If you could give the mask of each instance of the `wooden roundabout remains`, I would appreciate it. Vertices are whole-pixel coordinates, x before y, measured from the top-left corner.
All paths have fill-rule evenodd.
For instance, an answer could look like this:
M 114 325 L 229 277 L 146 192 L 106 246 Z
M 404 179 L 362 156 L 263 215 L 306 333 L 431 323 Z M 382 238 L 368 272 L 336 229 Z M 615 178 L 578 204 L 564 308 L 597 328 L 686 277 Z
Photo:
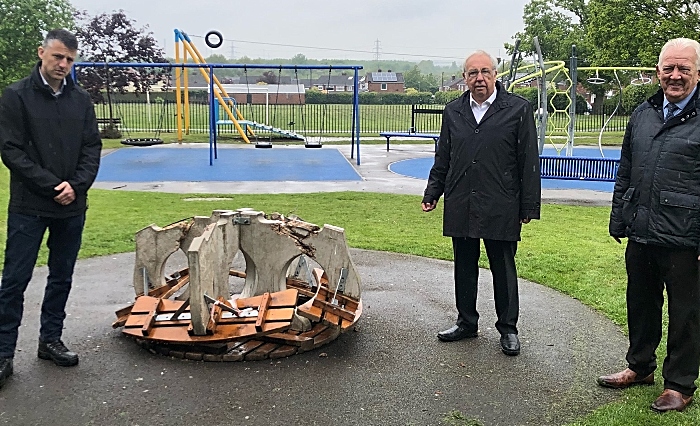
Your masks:
M 162 228 L 152 225 L 136 233 L 136 257 L 134 273 L 135 303 L 117 311 L 113 328 L 122 327 L 125 335 L 133 338 L 142 347 L 154 353 L 179 358 L 207 361 L 248 361 L 281 358 L 312 350 L 334 341 L 339 335 L 353 329 L 361 315 L 360 281 L 348 252 L 343 229 L 328 225 L 321 228 L 296 218 L 287 218 L 278 214 L 269 215 L 248 209 L 233 211 L 214 211 L 211 217 L 193 217 Z M 179 249 L 186 254 L 188 266 L 166 277 L 162 272 L 167 259 Z M 245 260 L 245 272 L 231 268 L 231 261 L 240 250 Z M 230 277 L 243 278 L 245 283 L 240 294 L 231 294 Z M 318 263 L 322 268 L 311 268 L 311 261 Z

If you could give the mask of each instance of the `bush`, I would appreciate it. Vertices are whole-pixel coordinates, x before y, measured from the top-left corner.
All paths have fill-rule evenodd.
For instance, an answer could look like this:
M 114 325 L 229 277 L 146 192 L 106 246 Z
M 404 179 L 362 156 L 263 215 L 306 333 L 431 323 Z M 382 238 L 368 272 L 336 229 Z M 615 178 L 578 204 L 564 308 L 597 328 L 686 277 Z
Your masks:
M 107 124 L 104 128 L 100 133 L 101 138 L 106 139 L 120 139 L 122 138 L 122 134 L 121 132 L 116 125 L 112 124 Z
M 446 104 L 457 98 L 464 93 L 460 91 L 445 91 L 443 92 L 439 92 L 435 93 L 435 104 Z
M 564 110 L 568 111 L 569 98 L 562 93 L 555 93 L 552 91 L 548 91 L 547 95 L 548 101 L 548 112 L 553 113 L 555 106 L 557 110 Z M 512 92 L 523 97 L 529 101 L 535 111 L 539 110 L 538 97 L 538 88 L 529 87 L 527 88 L 517 88 Z M 576 95 L 576 109 L 577 113 L 582 113 L 588 111 L 588 105 L 584 97 L 578 94 Z
M 434 103 L 433 96 L 430 92 L 421 92 L 413 91 L 408 93 L 391 93 L 361 92 L 359 95 L 359 100 L 361 104 L 368 105 L 393 105 L 430 104 Z M 311 89 L 306 92 L 306 104 L 352 104 L 352 93 L 348 92 L 338 92 L 324 93 L 316 89 Z
M 632 85 L 628 86 L 623 89 L 622 103 L 626 112 L 630 113 L 650 97 L 657 92 L 659 88 L 659 84 L 645 84 L 643 85 Z

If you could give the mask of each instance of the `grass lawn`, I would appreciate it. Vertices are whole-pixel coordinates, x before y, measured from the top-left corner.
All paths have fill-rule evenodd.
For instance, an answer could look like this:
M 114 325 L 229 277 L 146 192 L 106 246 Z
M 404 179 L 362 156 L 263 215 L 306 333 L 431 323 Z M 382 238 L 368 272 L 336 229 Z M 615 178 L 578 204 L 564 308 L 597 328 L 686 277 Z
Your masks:
M 419 209 L 420 197 L 415 196 L 350 192 L 308 194 L 240 195 L 146 193 L 101 190 L 92 190 L 80 258 L 134 251 L 134 232 L 152 223 L 162 226 L 192 215 L 209 215 L 212 210 L 251 207 L 268 212 L 293 213 L 308 221 L 321 225 L 327 223 L 345 227 L 348 241 L 352 247 L 396 252 L 449 260 L 452 256 L 450 240 L 441 236 L 441 203 L 433 214 L 423 214 Z M 597 310 L 622 327 L 626 327 L 624 253 L 624 245 L 617 244 L 607 233 L 609 208 L 554 205 L 543 205 L 541 220 L 525 226 L 517 257 L 518 270 L 522 277 L 558 290 Z M 661 416 L 650 411 L 649 406 L 662 389 L 661 373 L 657 369 L 657 385 L 620 392 L 620 401 L 607 405 L 572 424 L 577 426 L 640 425 L 700 425 L 700 409 L 696 403 L 684 413 L 672 413 Z M 8 197 L 8 172 L 3 166 L 0 170 L 0 204 L 6 205 Z M 0 249 L 4 249 L 6 212 L 0 215 Z M 474 424 L 470 419 L 458 424 L 459 415 L 453 414 L 449 423 L 463 425 Z M 658 353 L 661 361 L 665 355 L 665 338 Z M 46 251 L 41 250 L 39 262 L 46 263 Z M 487 267 L 486 257 L 482 256 L 482 267 Z M 591 376 L 589 386 L 596 386 Z M 216 201 L 205 200 L 214 196 Z

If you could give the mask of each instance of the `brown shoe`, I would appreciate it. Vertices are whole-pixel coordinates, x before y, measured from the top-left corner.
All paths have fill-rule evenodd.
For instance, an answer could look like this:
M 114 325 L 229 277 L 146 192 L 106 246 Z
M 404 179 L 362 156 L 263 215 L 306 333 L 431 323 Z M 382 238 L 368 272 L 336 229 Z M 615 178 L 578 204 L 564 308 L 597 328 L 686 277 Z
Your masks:
M 661 413 L 669 411 L 682 411 L 691 403 L 693 398 L 692 395 L 686 395 L 674 390 L 668 389 L 664 389 L 664 390 L 651 406 L 652 410 Z
M 597 379 L 597 382 L 600 386 L 618 389 L 623 389 L 635 385 L 645 384 L 648 385 L 654 384 L 654 375 L 653 373 L 645 377 L 639 377 L 635 372 L 628 368 L 623 371 L 606 376 L 602 376 Z

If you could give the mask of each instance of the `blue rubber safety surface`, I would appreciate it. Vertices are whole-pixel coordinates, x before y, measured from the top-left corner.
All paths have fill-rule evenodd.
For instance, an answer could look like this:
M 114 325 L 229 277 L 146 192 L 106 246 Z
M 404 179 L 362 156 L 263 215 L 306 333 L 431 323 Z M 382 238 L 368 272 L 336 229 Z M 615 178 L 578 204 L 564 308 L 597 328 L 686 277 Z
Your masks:
M 427 180 L 429 175 L 430 170 L 434 162 L 434 157 L 426 157 L 399 161 L 391 164 L 389 168 L 392 172 L 402 175 L 419 179 Z M 551 179 L 542 179 L 542 189 L 582 189 L 593 190 L 603 192 L 612 192 L 614 188 L 614 182 L 606 182 L 575 180 Z M 587 157 L 601 157 L 600 151 L 596 148 L 582 147 L 575 147 L 573 151 L 574 156 Z M 605 158 L 609 158 L 620 159 L 620 148 L 604 148 L 603 151 Z M 542 155 L 557 155 L 555 148 L 544 148 Z M 564 155 L 563 151 L 560 155 Z
M 278 148 L 266 149 L 238 148 L 218 149 L 218 159 L 213 160 L 213 165 L 209 166 L 209 148 L 125 148 L 117 150 L 102 158 L 97 181 L 112 182 L 143 182 L 176 181 L 200 182 L 211 181 L 359 181 L 363 179 L 337 148 L 310 149 L 304 148 Z

